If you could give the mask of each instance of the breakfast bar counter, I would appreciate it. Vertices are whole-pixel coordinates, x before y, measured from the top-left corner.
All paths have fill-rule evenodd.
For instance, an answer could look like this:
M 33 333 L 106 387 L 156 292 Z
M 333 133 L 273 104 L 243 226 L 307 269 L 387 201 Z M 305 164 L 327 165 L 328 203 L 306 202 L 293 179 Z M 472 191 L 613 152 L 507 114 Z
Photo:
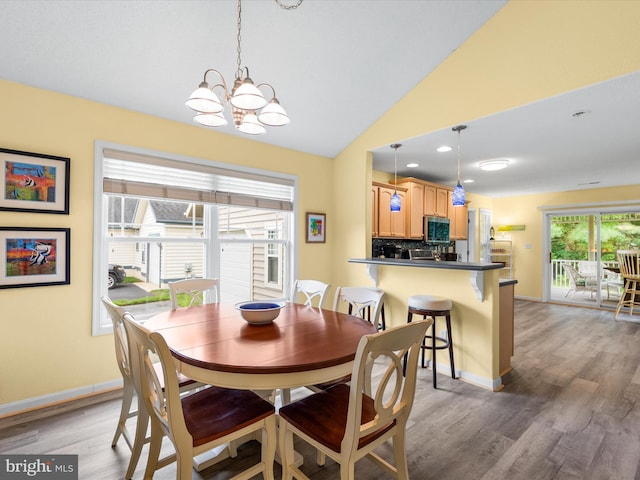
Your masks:
M 394 325 L 406 322 L 408 297 L 414 295 L 433 295 L 449 298 L 454 303 L 451 314 L 456 372 L 458 378 L 494 391 L 502 388 L 502 376 L 510 370 L 510 358 L 513 352 L 513 294 L 516 281 L 500 279 L 499 273 L 504 265 L 497 263 L 462 262 L 369 257 L 365 258 L 352 258 L 347 261 L 355 267 L 359 264 L 364 265 L 367 274 L 375 286 L 384 290 L 385 311 L 387 315 L 387 324 Z M 450 370 L 446 356 L 439 356 L 437 369 L 446 372 Z

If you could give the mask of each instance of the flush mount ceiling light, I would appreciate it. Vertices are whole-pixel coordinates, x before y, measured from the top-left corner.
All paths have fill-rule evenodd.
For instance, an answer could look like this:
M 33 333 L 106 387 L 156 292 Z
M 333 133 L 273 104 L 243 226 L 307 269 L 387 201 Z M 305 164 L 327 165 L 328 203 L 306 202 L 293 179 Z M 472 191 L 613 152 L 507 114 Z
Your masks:
M 391 198 L 390 203 L 390 212 L 399 212 L 401 209 L 401 200 L 397 193 L 397 187 L 396 189 L 397 181 L 397 149 L 401 147 L 401 144 L 393 144 L 389 146 L 395 150 L 394 159 L 394 193 Z
M 479 164 L 480 169 L 487 171 L 494 171 L 503 169 L 509 166 L 509 159 L 495 159 L 481 162 Z
M 203 80 L 186 102 L 187 107 L 197 112 L 194 121 L 202 126 L 211 127 L 221 127 L 229 124 L 223 113 L 226 104 L 230 104 L 232 117 L 237 130 L 250 135 L 261 135 L 267 132 L 265 126 L 282 126 L 289 123 L 290 119 L 276 97 L 274 86 L 267 83 L 262 83 L 255 85 L 249 75 L 249 69 L 241 65 L 241 0 L 238 0 L 237 14 L 237 65 L 236 76 L 230 94 L 224 77 L 218 70 L 211 68 L 205 71 Z M 211 86 L 207 82 L 207 75 L 211 73 L 217 75 L 221 82 Z M 266 87 L 271 90 L 271 99 L 268 103 L 261 91 L 260 87 Z M 302 2 L 302 0 L 291 6 L 285 5 L 276 0 L 281 7 L 289 10 L 297 8 Z M 215 93 L 216 89 L 221 93 L 222 99 Z
M 460 135 L 461 131 L 467 128 L 465 125 L 460 125 L 452 128 L 452 130 L 458 133 L 458 139 L 457 162 L 457 183 L 453 190 L 452 195 L 452 204 L 455 208 L 455 206 L 465 206 L 465 192 L 463 187 L 460 182 Z

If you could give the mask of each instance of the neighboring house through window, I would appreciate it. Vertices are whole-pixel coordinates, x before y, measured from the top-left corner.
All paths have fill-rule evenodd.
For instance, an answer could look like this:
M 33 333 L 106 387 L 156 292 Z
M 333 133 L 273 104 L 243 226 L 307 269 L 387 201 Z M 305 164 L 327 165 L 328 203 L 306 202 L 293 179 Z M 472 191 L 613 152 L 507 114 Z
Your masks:
M 108 295 L 117 303 L 133 296 L 139 304 L 126 307 L 141 321 L 167 306 L 155 300 L 167 294 L 168 282 L 184 278 L 201 277 L 219 278 L 221 283 L 221 301 L 235 302 L 253 299 L 285 299 L 295 270 L 293 241 L 296 179 L 290 176 L 197 159 L 182 157 L 96 142 L 95 176 L 94 279 L 93 334 L 110 333 L 111 323 L 99 300 L 101 296 Z M 110 264 L 124 266 L 129 281 L 134 281 L 136 285 L 123 284 L 107 289 L 108 268 Z

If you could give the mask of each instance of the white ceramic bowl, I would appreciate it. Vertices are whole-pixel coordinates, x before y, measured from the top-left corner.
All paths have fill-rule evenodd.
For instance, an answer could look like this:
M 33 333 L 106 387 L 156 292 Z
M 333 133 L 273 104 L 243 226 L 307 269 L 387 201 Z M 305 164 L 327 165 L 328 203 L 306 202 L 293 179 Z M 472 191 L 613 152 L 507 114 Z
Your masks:
M 281 309 L 286 305 L 282 302 L 262 301 L 248 301 L 236 304 L 236 307 L 240 312 L 244 320 L 251 324 L 259 325 L 273 322 L 275 318 L 277 318 Z

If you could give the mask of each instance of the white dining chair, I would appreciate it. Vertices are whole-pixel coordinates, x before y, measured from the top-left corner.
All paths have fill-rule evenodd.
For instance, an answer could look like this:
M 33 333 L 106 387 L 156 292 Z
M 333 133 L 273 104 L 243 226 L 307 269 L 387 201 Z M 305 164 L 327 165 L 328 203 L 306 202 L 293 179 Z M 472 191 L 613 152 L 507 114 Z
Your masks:
M 281 451 L 283 480 L 299 479 L 304 480 L 309 478 L 294 464 L 294 436 L 316 448 L 318 452 L 318 464 L 323 465 L 327 455 L 340 465 L 339 479 L 353 480 L 355 476 L 355 463 L 366 456 L 394 478 L 407 480 L 409 476 L 405 447 L 405 430 L 415 396 L 417 365 L 422 341 L 431 320 L 420 320 L 373 334 L 366 335 L 360 340 L 354 362 L 351 385 L 341 384 L 281 407 L 279 411 L 279 443 Z M 376 376 L 371 396 L 364 393 L 366 383 L 370 381 L 366 372 L 370 357 L 374 359 L 381 374 Z M 394 464 L 382 458 L 375 450 L 390 439 L 393 443 L 393 448 L 387 451 L 393 456 Z M 403 377 L 402 358 L 408 353 L 407 370 Z
M 168 284 L 170 293 L 171 305 L 172 310 L 177 310 L 179 307 L 179 295 L 185 297 L 189 302 L 187 307 L 190 307 L 207 303 L 213 303 L 208 301 L 207 295 L 216 295 L 213 304 L 220 301 L 220 284 L 219 279 L 205 278 L 194 278 L 175 281 Z
M 314 306 L 314 302 L 318 308 L 323 308 L 326 294 L 330 286 L 329 284 L 316 280 L 295 280 L 290 297 L 290 301 L 295 303 L 300 298 L 302 299 L 304 304 L 310 306 Z
M 221 388 L 210 386 L 189 395 L 182 396 L 178 384 L 178 375 L 172 354 L 162 335 L 148 330 L 134 320 L 131 314 L 125 313 L 123 317 L 125 327 L 132 344 L 132 371 L 138 391 L 151 418 L 151 429 L 149 453 L 144 478 L 151 479 L 155 471 L 173 462 L 177 463 L 176 480 L 192 479 L 193 458 L 216 447 L 225 446 L 249 435 L 261 433 L 261 460 L 245 469 L 233 478 L 246 480 L 262 473 L 266 480 L 274 480 L 273 466 L 277 441 L 275 407 L 250 391 Z M 162 443 L 165 436 L 170 440 L 176 452 L 160 458 Z M 159 358 L 160 373 L 154 365 L 154 358 Z
M 146 434 L 149 421 L 149 416 L 142 402 L 139 397 L 137 408 L 132 408 L 133 398 L 136 393 L 135 381 L 132 369 L 131 352 L 131 345 L 124 324 L 125 309 L 114 304 L 109 297 L 103 296 L 101 300 L 112 322 L 115 347 L 115 356 L 123 381 L 123 390 L 121 408 L 116 431 L 112 440 L 112 448 L 115 448 L 121 435 L 132 452 L 125 476 L 127 480 L 132 478 L 142 450 L 143 445 L 149 441 Z M 187 392 L 203 387 L 204 385 L 180 374 L 178 378 L 178 386 L 181 393 Z M 127 420 L 136 416 L 136 425 L 135 436 L 131 435 L 126 425 Z

